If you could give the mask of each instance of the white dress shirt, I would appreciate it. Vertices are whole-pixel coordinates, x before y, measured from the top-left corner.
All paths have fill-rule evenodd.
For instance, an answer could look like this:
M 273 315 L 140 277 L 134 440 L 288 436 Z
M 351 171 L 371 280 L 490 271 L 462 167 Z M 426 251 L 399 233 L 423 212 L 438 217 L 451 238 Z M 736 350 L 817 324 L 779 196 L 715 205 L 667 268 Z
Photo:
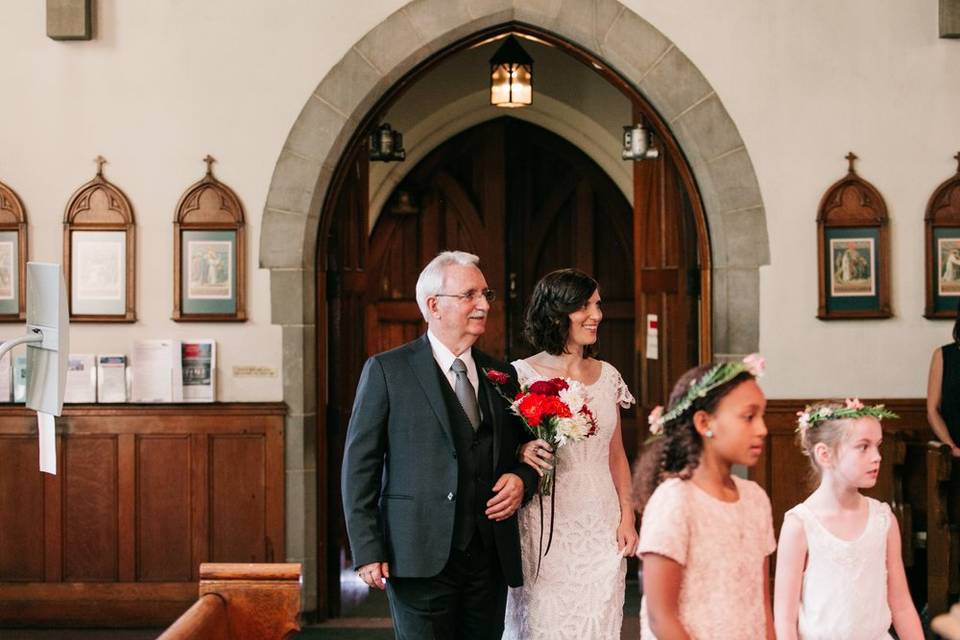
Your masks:
M 462 353 L 458 355 L 453 354 L 429 329 L 427 335 L 431 345 L 434 358 L 440 368 L 444 373 L 452 389 L 456 389 L 455 384 L 456 376 L 451 368 L 454 361 L 458 357 L 465 365 L 468 379 L 474 390 L 475 394 L 478 394 L 479 384 L 479 379 L 475 363 L 472 354 L 472 349 L 468 349 Z

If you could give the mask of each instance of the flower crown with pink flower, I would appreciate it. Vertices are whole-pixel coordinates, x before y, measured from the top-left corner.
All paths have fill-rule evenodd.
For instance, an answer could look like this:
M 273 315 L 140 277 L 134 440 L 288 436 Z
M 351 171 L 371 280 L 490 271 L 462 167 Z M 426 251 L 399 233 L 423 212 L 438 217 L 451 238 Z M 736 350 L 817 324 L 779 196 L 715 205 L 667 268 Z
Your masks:
M 827 403 L 816 407 L 807 405 L 803 411 L 797 412 L 798 420 L 797 432 L 802 432 L 815 427 L 820 423 L 832 420 L 857 419 L 863 417 L 873 417 L 879 421 L 885 418 L 900 418 L 897 414 L 885 408 L 884 404 L 870 405 L 865 405 L 857 398 L 848 398 L 843 401 L 843 406 L 832 406 Z
M 664 414 L 664 406 L 656 406 L 651 412 L 648 418 L 651 435 L 655 437 L 661 435 L 666 424 L 680 417 L 692 406 L 696 399 L 705 397 L 712 390 L 728 382 L 745 371 L 755 378 L 762 377 L 765 371 L 765 359 L 755 352 L 747 356 L 740 362 L 725 362 L 716 364 L 700 377 L 692 381 L 683 397 Z

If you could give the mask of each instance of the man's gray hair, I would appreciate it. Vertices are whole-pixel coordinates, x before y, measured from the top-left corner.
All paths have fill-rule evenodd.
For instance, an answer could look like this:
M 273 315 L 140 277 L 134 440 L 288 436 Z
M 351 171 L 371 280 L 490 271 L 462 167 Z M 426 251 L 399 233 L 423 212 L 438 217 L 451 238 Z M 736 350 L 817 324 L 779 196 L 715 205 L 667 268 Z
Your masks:
M 445 268 L 452 265 L 471 266 L 479 268 L 479 256 L 461 251 L 444 251 L 439 254 L 426 265 L 419 275 L 416 285 L 416 300 L 425 321 L 429 322 L 429 310 L 427 306 L 427 298 L 442 292 Z

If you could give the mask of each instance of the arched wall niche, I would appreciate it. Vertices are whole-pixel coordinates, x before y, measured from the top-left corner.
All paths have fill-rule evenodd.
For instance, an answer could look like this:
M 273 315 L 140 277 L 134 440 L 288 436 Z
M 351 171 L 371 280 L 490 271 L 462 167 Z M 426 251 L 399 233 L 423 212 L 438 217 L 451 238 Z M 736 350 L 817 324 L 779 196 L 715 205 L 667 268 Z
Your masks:
M 697 68 L 665 35 L 617 0 L 414 0 L 387 17 L 354 45 L 318 84 L 293 124 L 275 165 L 261 222 L 259 265 L 271 272 L 271 319 L 283 328 L 283 390 L 289 413 L 286 426 L 286 547 L 289 560 L 305 563 L 304 609 L 315 610 L 318 604 L 317 515 L 326 508 L 325 497 L 317 494 L 317 412 L 324 402 L 318 382 L 328 374 L 316 357 L 317 338 L 324 333 L 324 316 L 316 312 L 325 292 L 317 290 L 318 238 L 325 234 L 330 222 L 322 216 L 326 199 L 335 191 L 340 159 L 371 122 L 374 107 L 400 92 L 415 72 L 427 69 L 440 53 L 479 35 L 516 28 L 561 39 L 587 58 L 603 61 L 614 80 L 643 95 L 656 129 L 672 133 L 671 141 L 690 167 L 691 191 L 701 195 L 703 232 L 709 230 L 710 248 L 705 258 L 713 273 L 709 296 L 713 358 L 733 357 L 756 350 L 759 343 L 759 267 L 769 263 L 769 246 L 762 197 L 750 157 L 737 128 L 715 91 Z

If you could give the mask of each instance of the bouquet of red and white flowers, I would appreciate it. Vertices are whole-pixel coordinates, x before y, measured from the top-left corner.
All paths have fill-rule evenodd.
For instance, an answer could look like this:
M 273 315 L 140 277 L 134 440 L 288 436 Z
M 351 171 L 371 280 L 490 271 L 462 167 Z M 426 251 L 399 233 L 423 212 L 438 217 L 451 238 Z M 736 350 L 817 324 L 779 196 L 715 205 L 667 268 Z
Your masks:
M 555 378 L 547 380 L 537 381 L 522 387 L 520 391 L 512 400 L 500 392 L 510 404 L 511 411 L 519 417 L 534 436 L 550 444 L 554 452 L 554 467 L 545 471 L 540 479 L 539 490 L 541 495 L 551 495 L 553 488 L 554 472 L 559 448 L 571 442 L 578 442 L 597 433 L 597 422 L 588 405 L 589 399 L 586 388 L 581 382 L 564 378 Z M 507 374 L 493 370 L 485 370 L 487 377 L 499 387 L 509 381 Z

